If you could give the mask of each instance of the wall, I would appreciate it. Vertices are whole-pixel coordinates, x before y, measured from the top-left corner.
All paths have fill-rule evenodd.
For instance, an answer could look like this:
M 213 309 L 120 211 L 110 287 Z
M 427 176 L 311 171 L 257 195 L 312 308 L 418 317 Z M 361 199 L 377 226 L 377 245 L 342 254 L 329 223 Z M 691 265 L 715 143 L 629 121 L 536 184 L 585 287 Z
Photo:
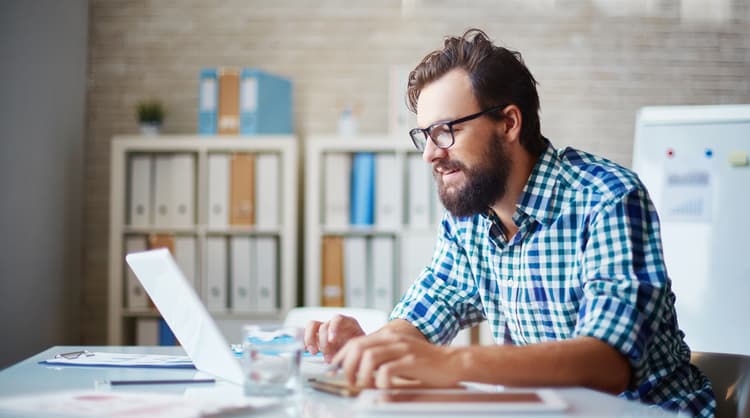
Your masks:
M 85 276 L 83 294 L 84 343 L 103 343 L 106 335 L 109 148 L 112 135 L 137 132 L 133 109 L 137 100 L 156 96 L 166 104 L 165 133 L 196 132 L 197 75 L 202 67 L 222 65 L 255 66 L 289 76 L 295 81 L 295 127 L 298 135 L 335 132 L 337 114 L 345 104 L 354 104 L 363 133 L 379 133 L 387 131 L 387 77 L 390 64 L 415 65 L 425 53 L 439 47 L 445 34 L 459 34 L 472 25 L 483 28 L 498 42 L 521 52 L 540 84 L 542 129 L 555 145 L 580 147 L 630 166 L 634 122 L 637 109 L 643 105 L 750 103 L 750 8 L 745 0 L 561 0 L 509 1 L 389 0 L 379 1 L 349 0 L 201 1 L 91 0 L 89 99 L 86 172 Z
M 0 369 L 51 346 L 78 343 L 81 262 L 82 200 L 83 178 L 88 10 L 88 1 L 39 0 L 31 2 L 20 0 L 0 2 L 0 117 L 0 269 Z

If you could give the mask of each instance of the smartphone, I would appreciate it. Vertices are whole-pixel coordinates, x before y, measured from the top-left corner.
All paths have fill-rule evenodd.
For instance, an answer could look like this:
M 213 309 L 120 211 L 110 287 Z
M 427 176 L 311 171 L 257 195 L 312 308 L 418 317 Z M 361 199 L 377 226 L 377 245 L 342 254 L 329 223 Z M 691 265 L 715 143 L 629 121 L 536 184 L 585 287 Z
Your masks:
M 354 397 L 358 396 L 362 389 L 358 387 L 349 385 L 345 380 L 323 380 L 315 378 L 308 379 L 308 383 L 313 389 L 343 397 Z

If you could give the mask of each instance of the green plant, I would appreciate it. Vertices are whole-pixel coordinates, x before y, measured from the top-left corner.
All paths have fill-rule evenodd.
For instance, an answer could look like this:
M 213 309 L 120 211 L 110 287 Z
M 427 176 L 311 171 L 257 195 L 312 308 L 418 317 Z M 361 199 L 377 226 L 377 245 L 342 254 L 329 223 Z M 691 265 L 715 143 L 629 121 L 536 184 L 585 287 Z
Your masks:
M 148 101 L 143 101 L 138 103 L 136 108 L 138 121 L 141 123 L 157 124 L 161 124 L 165 115 L 161 102 L 157 100 L 150 100 Z

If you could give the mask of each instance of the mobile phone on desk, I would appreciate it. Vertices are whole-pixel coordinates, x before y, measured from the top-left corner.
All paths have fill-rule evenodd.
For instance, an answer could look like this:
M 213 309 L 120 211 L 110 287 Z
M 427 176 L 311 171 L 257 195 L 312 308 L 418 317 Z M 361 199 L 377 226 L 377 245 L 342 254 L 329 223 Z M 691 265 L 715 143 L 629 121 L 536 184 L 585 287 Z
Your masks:
M 339 396 L 350 397 L 357 397 L 364 388 L 359 386 L 351 385 L 342 377 L 319 377 L 317 378 L 309 378 L 308 381 L 309 385 L 314 389 Z M 394 377 L 392 381 L 394 388 L 424 388 L 425 386 L 418 381 L 396 377 Z
M 313 389 L 327 393 L 345 397 L 354 397 L 358 396 L 362 389 L 362 388 L 350 385 L 344 379 L 309 378 L 308 383 Z

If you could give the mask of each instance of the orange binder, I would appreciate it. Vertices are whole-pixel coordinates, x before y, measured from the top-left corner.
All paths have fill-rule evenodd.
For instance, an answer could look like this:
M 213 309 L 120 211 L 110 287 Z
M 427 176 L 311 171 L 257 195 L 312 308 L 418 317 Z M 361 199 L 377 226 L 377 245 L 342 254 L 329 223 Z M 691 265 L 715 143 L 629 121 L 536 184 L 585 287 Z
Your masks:
M 235 225 L 253 225 L 255 222 L 255 155 L 251 153 L 234 153 L 231 159 L 231 171 L 230 224 Z
M 240 71 L 236 68 L 227 68 L 219 70 L 219 95 L 218 118 L 218 133 L 221 134 L 235 135 L 239 134 L 240 107 L 239 103 L 240 85 Z
M 150 234 L 148 237 L 148 249 L 167 248 L 174 256 L 174 236 L 171 234 Z
M 175 240 L 173 234 L 150 234 L 147 239 L 148 243 L 148 248 L 149 250 L 161 248 L 167 248 L 173 256 L 175 254 L 174 245 Z M 156 308 L 152 301 L 150 297 L 146 296 L 148 297 L 148 305 L 151 309 L 156 310 Z
M 322 240 L 322 245 L 321 306 L 344 306 L 344 283 L 343 248 L 343 238 L 339 236 L 324 236 Z

